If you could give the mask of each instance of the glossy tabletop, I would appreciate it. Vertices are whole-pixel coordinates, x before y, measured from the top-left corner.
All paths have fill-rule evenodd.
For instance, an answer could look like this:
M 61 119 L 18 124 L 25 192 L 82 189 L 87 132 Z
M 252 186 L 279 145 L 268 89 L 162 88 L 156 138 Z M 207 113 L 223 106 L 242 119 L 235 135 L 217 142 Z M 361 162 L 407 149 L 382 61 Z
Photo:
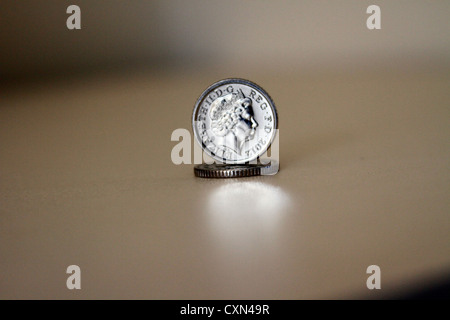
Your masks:
M 6 87 L 0 92 L 0 299 L 275 299 L 372 298 L 397 296 L 447 276 L 450 265 L 450 174 L 449 170 L 450 80 L 448 71 L 372 70 L 365 72 L 351 72 L 267 74 L 255 73 L 233 75 L 214 71 L 183 73 L 156 71 L 63 79 Z M 171 133 L 178 128 L 191 130 L 191 116 L 194 103 L 203 90 L 213 82 L 230 76 L 249 78 L 267 90 L 275 102 L 279 115 L 281 172 L 274 176 L 232 179 L 203 179 L 194 177 L 192 165 L 173 165 L 170 154 L 177 141 L 171 141 Z M 70 264 L 81 267 L 81 290 L 68 290 L 66 269 Z M 366 268 L 377 264 L 381 270 L 381 290 L 368 290 Z

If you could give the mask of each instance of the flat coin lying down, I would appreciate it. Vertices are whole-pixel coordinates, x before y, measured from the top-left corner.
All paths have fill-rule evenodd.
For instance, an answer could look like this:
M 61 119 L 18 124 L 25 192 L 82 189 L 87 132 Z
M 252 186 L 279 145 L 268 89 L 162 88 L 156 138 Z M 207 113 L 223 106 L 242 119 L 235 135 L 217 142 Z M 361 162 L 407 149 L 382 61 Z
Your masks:
M 204 91 L 198 99 L 195 105 L 192 119 L 193 131 L 197 141 L 205 152 L 214 159 L 227 164 L 243 164 L 259 158 L 270 146 L 275 137 L 277 128 L 277 114 L 275 106 L 267 92 L 253 82 L 241 79 L 226 79 L 214 83 Z
M 273 175 L 277 173 L 279 169 L 279 163 L 273 160 L 268 164 L 255 164 L 239 165 L 217 164 L 201 164 L 194 167 L 194 173 L 196 177 L 209 178 L 228 178 L 247 177 L 265 175 Z

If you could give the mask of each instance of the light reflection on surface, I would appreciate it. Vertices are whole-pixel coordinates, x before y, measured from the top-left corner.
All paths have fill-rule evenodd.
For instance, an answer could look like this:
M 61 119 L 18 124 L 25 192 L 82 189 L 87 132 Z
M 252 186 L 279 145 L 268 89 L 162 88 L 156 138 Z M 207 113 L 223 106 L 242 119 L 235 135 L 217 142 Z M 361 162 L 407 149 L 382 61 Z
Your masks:
M 216 238 L 227 246 L 237 250 L 242 250 L 251 249 L 258 246 L 274 244 L 280 224 L 281 219 L 286 213 L 291 201 L 289 196 L 279 187 L 274 186 L 258 181 L 227 181 L 226 184 L 221 185 L 211 191 L 208 201 L 207 213 L 210 220 L 210 227 Z

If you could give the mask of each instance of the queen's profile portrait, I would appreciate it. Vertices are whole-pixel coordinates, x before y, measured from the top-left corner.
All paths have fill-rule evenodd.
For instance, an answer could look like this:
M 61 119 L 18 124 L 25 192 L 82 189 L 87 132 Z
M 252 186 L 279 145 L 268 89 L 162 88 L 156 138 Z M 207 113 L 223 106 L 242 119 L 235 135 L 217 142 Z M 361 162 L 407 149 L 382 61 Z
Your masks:
M 216 145 L 220 146 L 237 154 L 241 155 L 245 142 L 253 139 L 258 125 L 253 116 L 252 101 L 251 99 L 244 96 L 243 92 L 240 90 L 237 92 L 231 93 L 217 99 L 211 104 L 210 112 L 209 114 L 211 121 L 211 129 L 217 139 L 216 140 Z

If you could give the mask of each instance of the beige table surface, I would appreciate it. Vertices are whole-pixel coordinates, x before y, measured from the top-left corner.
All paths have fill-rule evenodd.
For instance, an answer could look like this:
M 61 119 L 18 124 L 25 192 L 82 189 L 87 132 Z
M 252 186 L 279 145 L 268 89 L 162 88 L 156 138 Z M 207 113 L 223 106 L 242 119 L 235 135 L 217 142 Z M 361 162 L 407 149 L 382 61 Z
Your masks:
M 0 91 L 0 299 L 290 299 L 391 297 L 433 282 L 448 274 L 450 263 L 450 179 L 449 170 L 450 80 L 448 71 L 385 71 L 339 73 L 239 74 L 258 83 L 270 93 L 277 105 L 279 114 L 281 171 L 277 176 L 221 180 L 194 178 L 192 165 L 173 165 L 170 156 L 174 143 L 170 139 L 172 131 L 178 128 L 191 129 L 190 118 L 194 102 L 206 86 L 230 74 L 214 71 L 177 74 L 172 72 L 150 72 L 101 75 L 5 87 Z M 81 290 L 66 289 L 66 267 L 73 264 L 81 266 Z M 381 290 L 368 291 L 366 268 L 373 264 L 381 267 Z

